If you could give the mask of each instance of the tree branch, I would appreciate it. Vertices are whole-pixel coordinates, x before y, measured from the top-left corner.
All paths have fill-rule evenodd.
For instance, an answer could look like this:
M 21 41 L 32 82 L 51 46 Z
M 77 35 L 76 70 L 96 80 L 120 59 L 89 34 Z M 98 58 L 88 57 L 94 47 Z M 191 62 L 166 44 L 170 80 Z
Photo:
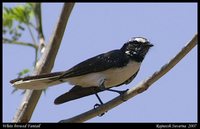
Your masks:
M 29 17 L 24 11 L 24 17 L 26 21 L 27 24 L 25 24 L 27 27 L 29 32 L 34 44 L 36 44 L 36 40 L 35 39 L 32 31 L 30 27 L 30 24 L 28 16 Z
M 36 68 L 35 66 L 34 74 L 37 74 L 46 73 L 50 72 L 53 67 L 55 59 L 57 53 L 63 36 L 67 22 L 74 5 L 74 3 L 65 3 L 62 10 L 60 17 L 55 29 L 54 33 L 52 34 L 52 38 L 47 46 L 47 47 L 44 53 L 40 59 L 37 63 Z M 42 91 L 43 90 L 26 90 L 26 92 L 23 99 L 21 104 L 16 113 L 13 119 L 13 122 L 29 122 L 30 119 L 34 110 L 41 95 Z
M 32 31 L 29 24 L 26 24 L 27 27 L 32 39 L 34 44 L 36 44 L 36 40 L 35 39 Z
M 43 33 L 42 24 L 42 18 L 41 14 L 42 16 L 41 11 L 41 3 L 34 3 L 33 6 L 35 16 L 34 14 L 36 22 L 36 29 L 38 33 L 39 45 L 39 49 L 41 52 L 43 54 L 45 46 L 45 38 Z
M 90 110 L 86 112 L 71 118 L 59 121 L 61 123 L 75 122 L 74 123 L 82 122 L 86 121 L 92 118 L 109 110 L 119 105 L 137 95 L 143 92 L 148 89 L 151 85 L 165 74 L 177 64 L 185 55 L 189 53 L 190 50 L 192 50 L 192 48 L 196 46 L 197 42 L 197 33 L 193 38 L 179 53 L 166 64 L 163 66 L 162 66 L 160 70 L 156 72 L 151 76 L 147 79 L 142 81 L 138 84 L 132 88 L 122 95 L 119 96 L 113 99 L 99 107 L 95 109 Z

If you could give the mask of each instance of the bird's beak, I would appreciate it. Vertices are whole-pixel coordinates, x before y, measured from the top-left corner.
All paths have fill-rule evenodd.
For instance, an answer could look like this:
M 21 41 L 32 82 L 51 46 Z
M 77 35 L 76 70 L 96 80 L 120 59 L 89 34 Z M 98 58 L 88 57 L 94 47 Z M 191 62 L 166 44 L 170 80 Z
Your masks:
M 151 47 L 155 46 L 149 42 L 147 45 L 147 46 Z

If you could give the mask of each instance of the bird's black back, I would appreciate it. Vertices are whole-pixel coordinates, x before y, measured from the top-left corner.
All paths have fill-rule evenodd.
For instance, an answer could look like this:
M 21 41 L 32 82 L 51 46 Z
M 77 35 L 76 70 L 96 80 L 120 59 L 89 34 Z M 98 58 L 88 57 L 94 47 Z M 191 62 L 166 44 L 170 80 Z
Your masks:
M 104 71 L 111 68 L 117 68 L 121 67 L 126 66 L 129 61 L 129 59 L 127 55 L 120 50 L 114 50 L 109 52 L 101 54 L 86 60 L 76 65 L 70 69 L 63 73 L 63 75 L 61 75 L 60 79 L 64 78 L 68 78 L 78 76 L 85 75 L 85 74 L 97 72 Z

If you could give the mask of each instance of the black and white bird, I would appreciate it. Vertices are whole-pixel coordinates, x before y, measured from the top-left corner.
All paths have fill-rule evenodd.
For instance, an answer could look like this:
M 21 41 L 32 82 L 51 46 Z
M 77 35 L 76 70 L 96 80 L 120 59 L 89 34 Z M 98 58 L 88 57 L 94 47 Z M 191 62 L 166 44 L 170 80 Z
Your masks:
M 56 72 L 52 73 L 48 73 L 34 76 L 30 76 L 22 78 L 18 78 L 10 81 L 15 88 L 22 89 L 28 89 L 39 90 L 47 88 L 51 86 L 54 86 L 61 83 L 67 82 L 72 85 L 76 85 L 71 90 L 57 98 L 55 101 L 55 104 L 59 104 L 75 99 L 92 94 L 96 94 L 98 92 L 117 86 L 130 83 L 134 79 L 138 72 L 140 68 L 142 62 L 150 48 L 150 47 L 154 46 L 145 38 L 141 37 L 133 37 L 123 45 L 121 49 L 113 50 L 106 53 L 101 54 L 86 60 L 76 65 L 70 69 L 66 71 Z

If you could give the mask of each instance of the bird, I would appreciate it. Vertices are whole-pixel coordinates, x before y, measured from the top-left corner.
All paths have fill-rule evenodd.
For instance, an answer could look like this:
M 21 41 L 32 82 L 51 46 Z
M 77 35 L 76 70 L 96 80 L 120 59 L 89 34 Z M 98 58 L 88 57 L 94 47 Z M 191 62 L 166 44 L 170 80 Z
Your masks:
M 133 37 L 126 41 L 120 49 L 117 49 L 104 53 L 98 55 L 88 59 L 80 63 L 65 71 L 56 72 L 50 73 L 46 73 L 38 75 L 28 76 L 23 78 L 19 78 L 11 80 L 10 82 L 15 88 L 19 89 L 23 89 L 40 90 L 63 83 L 67 82 L 75 87 L 55 99 L 54 104 L 60 104 L 76 99 L 93 94 L 95 94 L 101 103 L 102 103 L 97 93 L 106 90 L 108 90 L 120 93 L 120 92 L 110 89 L 113 87 L 122 86 L 120 85 L 129 84 L 135 78 L 138 73 L 140 69 L 141 64 L 149 50 L 154 45 L 144 37 Z

